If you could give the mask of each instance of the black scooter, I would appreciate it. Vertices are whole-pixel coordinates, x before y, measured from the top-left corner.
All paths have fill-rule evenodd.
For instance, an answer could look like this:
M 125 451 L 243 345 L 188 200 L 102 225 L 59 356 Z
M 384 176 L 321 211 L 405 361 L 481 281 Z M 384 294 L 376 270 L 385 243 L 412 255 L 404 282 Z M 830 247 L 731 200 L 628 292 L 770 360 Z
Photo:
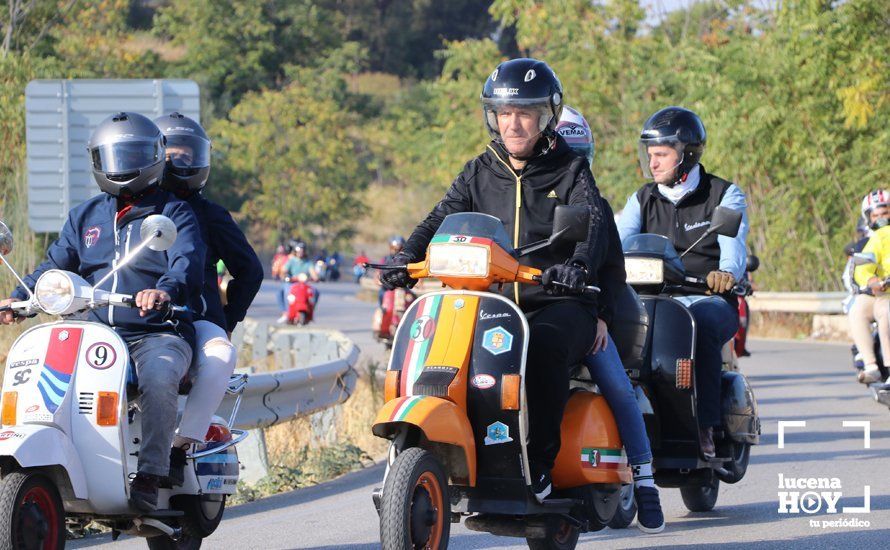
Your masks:
M 679 487 L 686 508 L 694 512 L 711 510 L 716 505 L 720 482 L 737 483 L 746 473 L 751 445 L 758 444 L 761 428 L 753 392 L 745 376 L 725 363 L 722 378 L 722 426 L 715 430 L 716 458 L 707 459 L 701 454 L 696 404 L 695 375 L 693 367 L 695 361 L 696 325 L 690 309 L 677 297 L 706 294 L 707 287 L 703 278 L 687 274 L 679 256 L 668 238 L 653 234 L 639 234 L 625 240 L 624 247 L 628 287 L 616 309 L 621 317 L 613 322 L 613 336 L 629 376 L 634 384 L 653 450 L 656 485 L 663 487 Z M 715 232 L 721 235 L 736 236 L 741 222 L 741 213 L 727 208 L 717 207 L 707 233 L 693 247 L 707 235 Z M 629 524 L 635 510 L 632 499 L 623 499 L 613 528 Z

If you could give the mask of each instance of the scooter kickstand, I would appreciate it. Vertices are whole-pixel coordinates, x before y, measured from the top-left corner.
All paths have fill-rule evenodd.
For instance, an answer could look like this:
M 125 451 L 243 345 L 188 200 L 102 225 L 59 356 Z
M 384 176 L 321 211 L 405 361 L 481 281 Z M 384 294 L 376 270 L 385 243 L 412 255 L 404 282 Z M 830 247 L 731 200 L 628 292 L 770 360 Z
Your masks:
M 134 523 L 137 527 L 144 525 L 155 528 L 167 535 L 174 541 L 178 541 L 181 537 L 182 532 L 180 528 L 174 528 L 158 520 L 151 518 L 134 518 Z

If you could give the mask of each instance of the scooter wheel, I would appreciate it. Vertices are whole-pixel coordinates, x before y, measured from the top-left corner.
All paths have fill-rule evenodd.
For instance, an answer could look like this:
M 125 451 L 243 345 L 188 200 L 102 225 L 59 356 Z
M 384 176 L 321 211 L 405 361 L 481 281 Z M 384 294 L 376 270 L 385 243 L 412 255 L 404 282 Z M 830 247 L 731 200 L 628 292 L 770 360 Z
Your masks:
M 54 484 L 45 476 L 35 472 L 24 470 L 10 473 L 0 480 L 0 550 L 9 550 L 25 548 L 41 548 L 45 550 L 63 549 L 65 542 L 65 513 L 59 493 Z
M 439 461 L 431 452 L 418 448 L 410 448 L 400 453 L 395 459 L 386 477 L 383 491 L 380 515 L 380 534 L 382 549 L 387 550 L 411 550 L 416 548 L 447 549 L 450 530 L 450 502 L 446 497 L 448 490 L 447 478 Z
M 577 545 L 580 533 L 579 528 L 571 523 L 564 517 L 555 515 L 547 516 L 546 525 L 546 537 L 542 539 L 536 538 L 526 538 L 526 542 L 531 550 L 573 550 Z
M 717 475 L 723 483 L 733 484 L 739 481 L 745 476 L 749 462 L 751 445 L 747 443 L 733 441 L 730 447 L 732 454 L 732 460 L 724 464 L 729 475 Z
M 712 510 L 716 504 L 719 491 L 719 479 L 714 475 L 707 485 L 681 487 L 680 490 L 683 502 L 689 511 L 696 512 L 704 512 Z
M 626 528 L 631 524 L 635 517 L 637 512 L 637 508 L 634 493 L 634 484 L 627 484 L 622 487 L 619 497 L 619 503 L 613 518 L 609 521 L 608 526 L 613 529 L 622 529 Z

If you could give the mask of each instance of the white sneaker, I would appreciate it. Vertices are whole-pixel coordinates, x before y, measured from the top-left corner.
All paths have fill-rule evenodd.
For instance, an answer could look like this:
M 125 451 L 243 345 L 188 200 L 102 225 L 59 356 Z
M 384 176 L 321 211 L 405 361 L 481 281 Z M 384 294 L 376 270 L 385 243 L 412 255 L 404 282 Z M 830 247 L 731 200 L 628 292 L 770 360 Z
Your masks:
M 288 320 L 288 318 L 286 314 L 282 314 L 276 321 L 277 324 L 283 324 L 287 322 Z
M 881 373 L 876 365 L 868 365 L 865 369 L 858 374 L 858 382 L 865 384 L 869 384 L 877 382 L 881 380 Z

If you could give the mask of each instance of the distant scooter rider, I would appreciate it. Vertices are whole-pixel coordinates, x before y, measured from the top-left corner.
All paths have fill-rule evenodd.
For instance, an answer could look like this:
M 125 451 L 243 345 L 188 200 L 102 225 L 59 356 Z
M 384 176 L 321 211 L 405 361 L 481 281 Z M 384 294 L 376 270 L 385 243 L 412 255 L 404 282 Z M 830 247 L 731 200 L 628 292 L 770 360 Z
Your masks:
M 634 478 L 635 499 L 638 506 L 638 528 L 644 532 L 653 533 L 661 532 L 665 525 L 657 487 L 654 482 L 652 467 L 652 454 L 643 418 L 637 402 L 637 398 L 608 330 L 617 307 L 617 297 L 626 290 L 626 276 L 623 252 L 612 210 L 604 197 L 602 201 L 607 229 L 607 250 L 603 263 L 593 276 L 591 283 L 601 288 L 595 341 L 591 351 L 584 360 L 592 379 L 606 399 L 614 415 Z M 581 113 L 566 105 L 556 129 L 577 154 L 583 155 L 591 164 L 595 153 L 594 139 L 588 123 Z
M 389 242 L 389 254 L 382 259 L 381 263 L 386 264 L 392 264 L 397 255 L 403 250 L 405 243 L 404 237 L 400 236 L 393 236 Z M 386 290 L 382 284 L 378 292 L 378 307 L 382 307 L 384 297 Z
M 877 321 L 882 356 L 885 361 L 890 357 L 890 295 L 887 294 L 885 282 L 890 273 L 890 193 L 886 190 L 877 190 L 866 196 L 863 201 L 863 214 L 867 216 L 870 222 L 870 227 L 874 232 L 861 251 L 866 254 L 874 254 L 875 263 L 855 267 L 854 280 L 860 289 L 867 289 L 871 294 L 859 294 L 853 304 L 849 314 L 850 326 L 854 341 L 863 358 L 864 370 L 858 373 L 858 381 L 867 384 L 880 381 L 881 373 L 874 351 L 871 321 Z
M 191 364 L 195 342 L 195 330 L 190 312 L 176 313 L 171 318 L 155 308 L 165 302 L 194 307 L 199 301 L 204 272 L 205 248 L 195 214 L 189 204 L 156 187 L 163 175 L 165 154 L 164 136 L 151 120 L 139 114 L 122 112 L 108 117 L 93 132 L 88 146 L 93 176 L 103 193 L 88 200 L 71 210 L 58 238 L 47 250 L 47 259 L 23 280 L 29 288 L 33 288 L 41 274 L 53 268 L 75 272 L 91 284 L 99 281 L 137 244 L 143 220 L 152 213 L 170 217 L 178 229 L 178 238 L 165 253 L 146 249 L 129 264 L 115 274 L 104 290 L 133 295 L 139 310 L 112 306 L 91 311 L 88 319 L 110 325 L 126 342 L 137 374 L 142 414 L 142 439 L 138 457 L 138 471 L 130 484 L 130 503 L 140 510 L 151 511 L 156 508 L 159 482 L 168 474 L 170 451 L 175 429 L 179 383 Z M 12 295 L 15 300 L 27 300 L 26 291 L 19 286 Z M 7 324 L 13 321 L 11 313 L 0 314 L 0 322 Z
M 745 195 L 737 185 L 707 172 L 699 162 L 706 145 L 706 133 L 702 121 L 694 112 L 678 107 L 667 107 L 653 114 L 644 124 L 639 141 L 640 165 L 644 176 L 654 179 L 629 197 L 618 224 L 622 241 L 632 235 L 640 233 L 655 233 L 667 237 L 681 254 L 708 229 L 712 214 L 718 205 L 743 212 L 742 222 L 736 237 L 709 235 L 681 259 L 687 271 L 693 275 L 706 277 L 709 292 L 715 296 L 702 299 L 698 297 L 687 300 L 696 322 L 697 332 L 695 371 L 696 391 L 701 450 L 705 457 L 715 457 L 713 427 L 721 425 L 721 390 L 722 346 L 731 339 L 738 329 L 737 299 L 731 291 L 746 269 L 747 204 Z
M 191 118 L 175 112 L 154 120 L 167 140 L 164 177 L 161 186 L 189 204 L 197 215 L 202 239 L 207 248 L 204 270 L 204 282 L 201 293 L 201 309 L 195 312 L 196 350 L 191 387 L 170 455 L 171 464 L 169 478 L 172 485 L 182 485 L 187 448 L 193 444 L 202 445 L 212 417 L 221 403 L 228 381 L 235 368 L 237 354 L 229 338 L 236 325 L 243 320 L 262 283 L 263 267 L 255 252 L 227 210 L 201 195 L 209 176 L 211 143 L 202 126 Z M 222 304 L 218 282 L 220 262 L 233 278 L 226 287 L 226 306 Z
M 410 236 L 403 251 L 395 256 L 393 266 L 421 260 L 432 237 L 447 215 L 460 212 L 482 212 L 502 220 L 516 247 L 548 238 L 551 234 L 555 207 L 564 203 L 588 208 L 591 221 L 586 241 L 541 249 L 524 257 L 523 262 L 543 270 L 542 285 L 505 285 L 502 292 L 527 314 L 530 331 L 525 378 L 529 425 L 528 455 L 533 494 L 541 501 L 552 492 L 551 471 L 560 447 L 560 425 L 569 394 L 569 367 L 580 362 L 593 344 L 596 328 L 596 295 L 579 292 L 600 264 L 600 243 L 605 231 L 603 206 L 587 160 L 573 153 L 565 140 L 555 131 L 563 106 L 563 88 L 552 69 L 540 60 L 521 58 L 500 63 L 486 80 L 481 96 L 485 123 L 492 139 L 484 153 L 469 161 L 441 200 Z M 391 287 L 412 285 L 406 269 L 393 269 L 382 274 L 383 283 Z M 569 285 L 569 294 L 554 282 Z

